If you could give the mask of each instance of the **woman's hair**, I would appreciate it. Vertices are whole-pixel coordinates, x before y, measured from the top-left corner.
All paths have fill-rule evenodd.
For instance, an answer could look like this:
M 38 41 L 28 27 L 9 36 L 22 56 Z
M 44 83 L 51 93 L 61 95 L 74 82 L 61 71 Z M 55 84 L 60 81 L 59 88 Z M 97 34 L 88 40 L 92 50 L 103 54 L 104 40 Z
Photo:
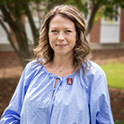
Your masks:
M 88 67 L 87 60 L 87 56 L 89 55 L 90 51 L 90 49 L 88 41 L 86 40 L 85 33 L 84 35 L 86 25 L 85 23 L 85 19 L 83 17 L 81 12 L 75 7 L 71 5 L 59 5 L 55 7 L 45 16 L 45 17 L 40 34 L 39 40 L 39 44 L 38 44 L 37 48 L 34 49 L 34 54 L 39 62 L 39 58 L 43 58 L 45 60 L 40 62 L 42 63 L 40 64 L 45 64 L 49 62 L 53 59 L 54 53 L 54 52 L 49 43 L 48 30 L 49 32 L 49 24 L 52 18 L 57 15 L 61 15 L 61 16 L 70 20 L 75 24 L 76 32 L 77 32 L 76 39 L 76 44 L 74 48 L 74 64 L 76 69 L 80 69 L 82 65 L 82 62 L 85 63 L 85 72 L 87 69 L 87 65 Z

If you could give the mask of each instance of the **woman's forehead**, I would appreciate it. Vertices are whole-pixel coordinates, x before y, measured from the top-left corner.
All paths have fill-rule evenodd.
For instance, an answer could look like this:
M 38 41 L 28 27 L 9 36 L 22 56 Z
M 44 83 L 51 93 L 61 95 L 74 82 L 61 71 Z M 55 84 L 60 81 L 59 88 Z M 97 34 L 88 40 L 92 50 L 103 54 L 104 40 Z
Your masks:
M 68 28 L 76 27 L 75 26 L 74 22 L 73 22 L 69 19 L 60 15 L 55 15 L 57 16 L 54 16 L 51 20 L 49 24 L 50 27 L 53 28 L 60 26 L 64 26 Z

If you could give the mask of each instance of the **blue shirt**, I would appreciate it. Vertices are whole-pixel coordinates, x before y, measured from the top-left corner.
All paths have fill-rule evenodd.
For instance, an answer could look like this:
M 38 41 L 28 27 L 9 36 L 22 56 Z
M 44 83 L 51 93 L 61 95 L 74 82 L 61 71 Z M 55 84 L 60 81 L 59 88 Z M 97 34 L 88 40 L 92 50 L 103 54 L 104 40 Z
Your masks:
M 28 63 L 24 70 L 14 94 L 8 106 L 4 112 L 0 121 L 0 124 L 114 124 L 112 115 L 111 111 L 110 102 L 107 86 L 106 78 L 105 74 L 98 64 L 93 63 L 95 62 L 90 61 L 91 67 L 89 71 L 85 74 L 83 74 L 84 63 L 82 67 L 78 73 L 75 72 L 69 76 L 59 77 L 47 71 L 44 65 L 42 66 L 39 62 L 38 64 L 35 59 L 34 61 Z M 55 88 L 54 87 L 55 81 L 57 77 L 59 79 Z M 72 84 L 68 85 L 68 79 L 71 79 Z

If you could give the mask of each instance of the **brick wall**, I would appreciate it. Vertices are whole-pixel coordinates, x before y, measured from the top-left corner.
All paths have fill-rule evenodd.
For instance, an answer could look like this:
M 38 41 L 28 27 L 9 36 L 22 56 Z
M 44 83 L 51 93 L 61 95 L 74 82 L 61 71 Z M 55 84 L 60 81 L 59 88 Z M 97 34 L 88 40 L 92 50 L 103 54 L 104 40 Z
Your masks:
M 122 9 L 121 12 L 120 17 L 121 15 L 120 20 L 120 42 L 123 42 L 124 44 L 124 9 Z
M 101 23 L 101 20 L 99 19 L 98 21 L 94 23 L 93 27 L 90 33 L 90 42 L 93 43 L 100 43 L 100 29 L 101 25 L 100 27 Z

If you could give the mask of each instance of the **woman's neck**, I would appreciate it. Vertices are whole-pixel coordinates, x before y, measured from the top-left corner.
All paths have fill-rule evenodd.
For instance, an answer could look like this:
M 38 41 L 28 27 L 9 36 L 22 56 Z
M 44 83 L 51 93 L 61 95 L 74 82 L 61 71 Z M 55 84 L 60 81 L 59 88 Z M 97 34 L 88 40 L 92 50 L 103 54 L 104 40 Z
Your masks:
M 72 56 L 68 57 L 70 56 L 54 56 L 53 60 L 45 65 L 48 72 L 51 73 L 55 74 L 56 75 L 61 77 L 66 76 L 72 74 L 75 70 L 74 64 L 73 61 L 73 57 Z
M 74 67 L 73 57 L 71 56 L 59 56 L 55 55 L 52 62 L 53 66 L 57 68 L 65 68 L 68 67 L 66 68 L 70 67 Z

